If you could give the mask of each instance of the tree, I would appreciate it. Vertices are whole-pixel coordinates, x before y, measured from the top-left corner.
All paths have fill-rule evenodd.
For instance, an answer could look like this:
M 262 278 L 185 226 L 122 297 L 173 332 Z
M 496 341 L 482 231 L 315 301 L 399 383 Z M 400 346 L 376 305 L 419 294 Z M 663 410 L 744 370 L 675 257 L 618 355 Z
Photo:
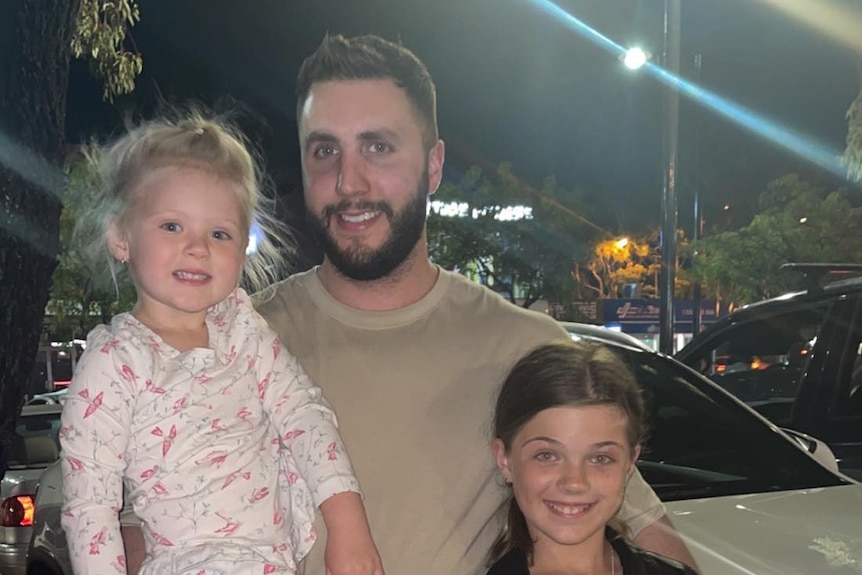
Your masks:
M 428 222 L 429 248 L 432 259 L 445 268 L 476 276 L 480 281 L 513 302 L 528 307 L 540 299 L 570 298 L 574 284 L 572 277 L 574 260 L 586 253 L 593 230 L 589 221 L 581 215 L 585 202 L 578 191 L 568 192 L 557 186 L 554 178 L 547 178 L 539 191 L 534 190 L 516 178 L 508 164 L 503 164 L 485 175 L 479 167 L 472 167 L 457 184 L 443 183 L 435 196 Z
M 60 238 L 61 250 L 52 280 L 51 295 L 46 308 L 51 333 L 61 340 L 66 341 L 85 336 L 97 324 L 109 322 L 111 317 L 120 311 L 130 309 L 135 299 L 134 289 L 127 276 L 112 277 L 108 265 L 96 266 L 83 254 L 88 246 L 82 244 L 81 235 L 74 233 L 81 218 L 82 206 L 92 205 L 91 197 L 97 191 L 98 179 L 92 165 L 80 157 L 70 162 L 63 199 L 64 203 L 60 218 Z
M 857 66 L 860 83 L 860 89 L 859 93 L 851 104 L 847 111 L 846 116 L 848 123 L 848 131 L 846 139 L 846 149 L 841 159 L 847 170 L 848 179 L 858 182 L 862 181 L 862 62 L 858 62 Z
M 701 281 L 706 294 L 741 303 L 756 301 L 789 291 L 798 285 L 799 278 L 795 273 L 778 270 L 781 264 L 791 262 L 857 262 L 862 256 L 862 208 L 854 206 L 845 191 L 826 192 L 809 185 L 793 173 L 771 182 L 761 194 L 759 200 L 759 211 L 748 226 L 701 240 L 695 245 L 699 253 L 690 274 Z
M 598 298 L 617 298 L 621 296 L 621 291 L 624 284 L 637 283 L 646 297 L 658 297 L 657 275 L 661 266 L 661 259 L 658 251 L 656 238 L 645 237 L 637 239 L 629 237 L 624 237 L 617 239 L 607 239 L 599 241 L 595 246 L 586 267 L 590 272 L 593 281 L 586 284 L 590 289 L 595 291 Z
M 99 64 L 112 61 L 112 51 L 121 54 L 126 28 L 137 19 L 137 7 L 133 0 L 9 0 L 0 7 L 0 247 L 0 307 L 3 311 L 4 327 L 0 335 L 0 470 L 5 471 L 5 457 L 35 358 L 53 271 L 57 262 L 63 174 L 57 167 L 62 165 L 69 65 L 74 41 L 76 54 L 92 57 L 97 70 L 102 69 L 109 95 L 115 92 L 132 88 L 127 77 L 140 71 L 140 62 L 120 54 L 117 66 Z

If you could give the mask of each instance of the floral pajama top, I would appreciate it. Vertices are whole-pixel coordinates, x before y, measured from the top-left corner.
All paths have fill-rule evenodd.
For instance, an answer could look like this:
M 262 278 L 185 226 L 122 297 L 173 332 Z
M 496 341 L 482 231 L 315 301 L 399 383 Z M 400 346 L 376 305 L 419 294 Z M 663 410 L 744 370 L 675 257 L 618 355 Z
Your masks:
M 121 314 L 91 332 L 68 393 L 62 416 L 61 434 L 64 506 L 62 519 L 76 575 L 126 573 L 118 516 L 125 482 L 133 509 L 142 521 L 148 556 L 139 574 L 192 574 L 199 575 L 292 573 L 315 539 L 313 524 L 315 508 L 335 493 L 360 490 L 337 430 L 334 413 L 293 356 L 283 346 L 240 288 L 206 314 L 211 348 L 178 352 L 130 314 Z

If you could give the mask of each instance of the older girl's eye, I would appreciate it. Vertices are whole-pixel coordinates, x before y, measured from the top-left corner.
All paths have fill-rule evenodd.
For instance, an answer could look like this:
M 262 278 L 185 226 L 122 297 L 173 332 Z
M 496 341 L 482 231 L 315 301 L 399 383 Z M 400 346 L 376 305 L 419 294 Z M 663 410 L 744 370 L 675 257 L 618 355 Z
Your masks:
M 174 222 L 165 222 L 160 227 L 164 230 L 170 232 L 176 232 L 180 231 L 181 227 L 178 223 Z
M 605 454 L 598 454 L 593 457 L 594 462 L 600 465 L 605 465 L 613 463 L 615 461 L 614 458 L 609 455 Z
M 535 454 L 534 457 L 537 461 L 542 462 L 549 462 L 554 461 L 556 457 L 554 453 L 549 451 L 542 451 Z

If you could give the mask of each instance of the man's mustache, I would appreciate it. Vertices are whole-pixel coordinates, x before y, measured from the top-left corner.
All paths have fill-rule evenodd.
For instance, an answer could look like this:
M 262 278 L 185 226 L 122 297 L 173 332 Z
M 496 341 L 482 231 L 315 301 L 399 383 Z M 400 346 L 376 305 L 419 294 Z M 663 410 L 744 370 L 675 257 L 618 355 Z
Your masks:
M 390 220 L 394 214 L 394 211 L 388 202 L 381 201 L 377 202 L 350 200 L 346 199 L 336 204 L 331 204 L 325 207 L 322 212 L 328 228 L 328 223 L 331 217 L 339 213 L 350 211 L 379 211 L 385 214 Z

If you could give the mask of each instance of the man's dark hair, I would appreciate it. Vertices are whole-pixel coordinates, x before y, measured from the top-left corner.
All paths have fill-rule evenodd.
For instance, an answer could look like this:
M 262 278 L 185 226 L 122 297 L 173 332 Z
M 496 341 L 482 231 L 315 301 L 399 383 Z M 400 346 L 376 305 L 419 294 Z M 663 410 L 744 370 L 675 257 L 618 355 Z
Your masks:
M 313 84 L 328 81 L 389 79 L 405 91 L 410 103 L 424 124 L 424 144 L 427 151 L 437 142 L 438 134 L 436 115 L 436 90 L 432 79 L 425 65 L 407 48 L 374 35 L 366 35 L 349 38 L 339 35 L 327 35 L 316 50 L 301 65 L 297 80 L 297 121 Z

